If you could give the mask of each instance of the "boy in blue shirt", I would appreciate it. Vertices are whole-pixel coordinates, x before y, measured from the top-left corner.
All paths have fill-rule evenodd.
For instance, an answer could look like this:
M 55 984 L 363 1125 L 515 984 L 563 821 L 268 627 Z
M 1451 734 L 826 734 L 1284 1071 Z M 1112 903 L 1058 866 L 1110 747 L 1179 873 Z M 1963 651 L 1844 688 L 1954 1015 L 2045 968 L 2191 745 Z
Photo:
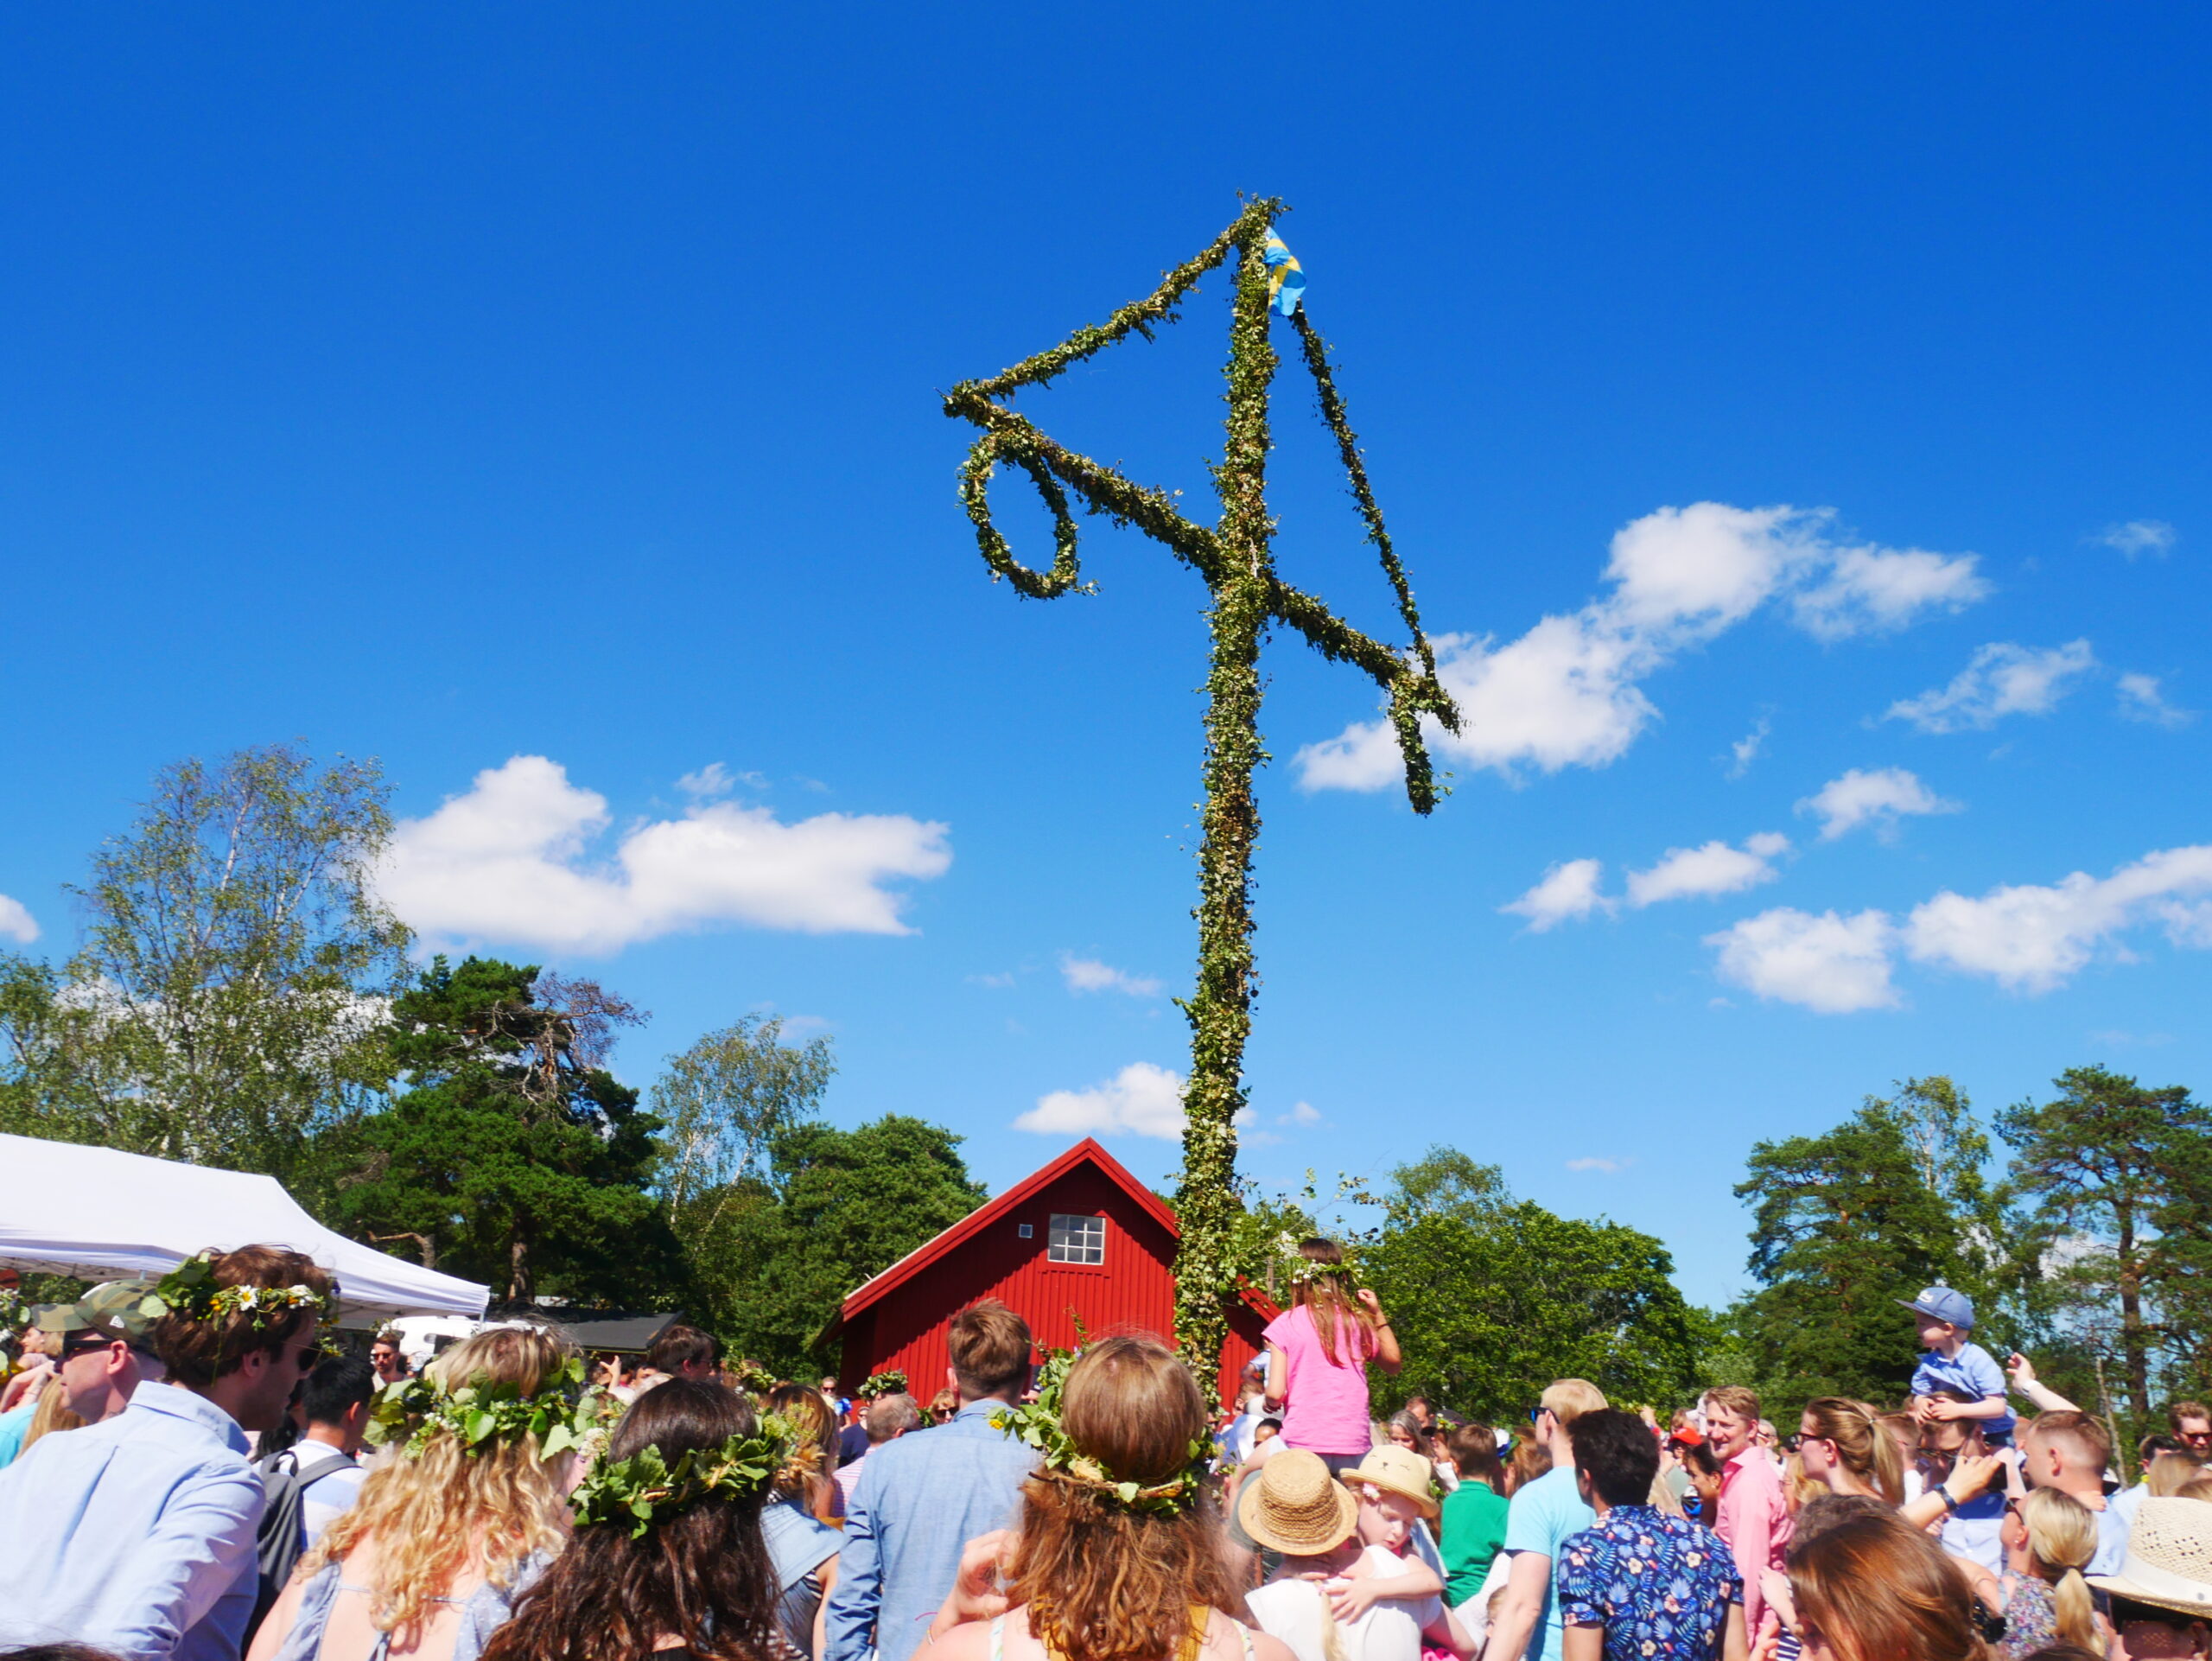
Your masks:
M 2015 1421 L 2008 1403 L 2005 1377 L 1987 1352 L 1967 1339 L 1975 1322 L 1971 1300 L 1954 1289 L 1939 1285 L 1924 1288 L 1913 1301 L 1897 1301 L 1917 1316 L 1917 1335 L 1924 1349 L 1910 1380 L 1912 1413 L 1922 1423 L 1963 1419 L 1978 1420 L 1986 1443 L 1993 1449 L 2009 1445 Z M 1972 1399 L 1966 1401 L 1942 1399 L 1934 1392 L 1948 1389 Z

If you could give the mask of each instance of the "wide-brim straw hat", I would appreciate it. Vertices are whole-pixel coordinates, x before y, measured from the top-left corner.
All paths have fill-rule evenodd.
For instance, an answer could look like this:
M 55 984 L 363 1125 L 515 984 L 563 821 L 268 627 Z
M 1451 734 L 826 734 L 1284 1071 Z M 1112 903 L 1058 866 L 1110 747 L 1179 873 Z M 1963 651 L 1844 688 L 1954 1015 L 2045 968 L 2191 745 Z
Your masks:
M 1434 1518 L 1440 1510 L 1432 1491 L 1433 1467 L 1429 1459 L 1394 1443 L 1370 1448 L 1358 1466 L 1342 1473 L 1342 1480 L 1356 1492 L 1359 1486 L 1366 1483 L 1414 1501 L 1426 1517 Z
M 2087 1577 L 2089 1584 L 2114 1596 L 2212 1620 L 2212 1504 L 2175 1497 L 2145 1497 L 2140 1504 L 2119 1575 Z
M 1357 1503 L 1318 1455 L 1304 1449 L 1287 1448 L 1270 1455 L 1246 1481 L 1236 1502 L 1237 1518 L 1247 1534 L 1262 1547 L 1294 1556 L 1315 1556 L 1332 1551 L 1351 1537 L 1357 1525 Z

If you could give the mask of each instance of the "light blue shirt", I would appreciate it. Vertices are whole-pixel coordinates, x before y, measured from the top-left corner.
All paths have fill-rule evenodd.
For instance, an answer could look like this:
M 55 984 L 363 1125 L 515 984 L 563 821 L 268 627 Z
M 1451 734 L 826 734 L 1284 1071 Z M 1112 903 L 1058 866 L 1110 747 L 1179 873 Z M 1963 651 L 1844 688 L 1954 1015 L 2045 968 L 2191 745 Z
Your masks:
M 926 1636 L 928 1621 L 951 1588 L 966 1541 L 1019 1521 L 1021 1486 L 1036 1464 L 1035 1452 L 992 1427 L 989 1419 L 1004 1403 L 988 1400 L 969 1403 L 946 1425 L 906 1434 L 871 1451 L 849 1501 L 837 1579 L 826 1613 L 826 1661 L 863 1661 L 873 1645 L 880 1661 L 907 1661 Z
M 1910 1393 L 1916 1397 L 1929 1396 L 1939 1389 L 1948 1388 L 1983 1401 L 1993 1396 L 2005 1402 L 2008 1395 L 2006 1378 L 1986 1350 L 1976 1344 L 1966 1343 L 1955 1357 L 1947 1358 L 1934 1351 L 1922 1353 L 1910 1383 Z M 2008 1435 L 2014 1429 L 2015 1419 L 2008 1406 L 1999 1416 L 1979 1421 L 1986 1439 Z
M 0 1416 L 0 1469 L 12 1463 L 20 1456 L 35 1409 L 35 1404 L 16 1409 Z
M 235 1661 L 256 1602 L 256 1532 L 264 1505 L 264 1490 L 248 1462 L 244 1432 L 225 1411 L 193 1392 L 165 1384 L 141 1384 L 124 1413 L 79 1430 L 46 1437 L 0 1474 L 0 1645 L 79 1641 L 135 1661 Z
M 1516 1492 L 1510 1501 L 1503 1550 L 1510 1556 L 1529 1551 L 1545 1556 L 1550 1562 L 1537 1629 L 1525 1654 L 1536 1654 L 1540 1638 L 1541 1661 L 1562 1661 L 1563 1621 L 1555 1590 L 1564 1541 L 1596 1524 L 1595 1511 L 1580 1498 L 1573 1466 L 1557 1467 Z

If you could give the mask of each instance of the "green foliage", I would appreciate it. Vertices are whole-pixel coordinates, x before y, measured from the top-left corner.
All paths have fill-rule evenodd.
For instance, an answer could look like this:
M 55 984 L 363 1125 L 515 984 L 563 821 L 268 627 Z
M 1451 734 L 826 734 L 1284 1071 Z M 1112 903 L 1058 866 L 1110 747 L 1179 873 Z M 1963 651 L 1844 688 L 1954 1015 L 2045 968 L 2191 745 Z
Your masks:
M 617 1084 L 602 1065 L 613 1028 L 643 1017 L 589 981 L 567 981 L 526 966 L 472 958 L 455 967 L 441 956 L 396 1002 L 392 1053 L 409 1087 L 388 1108 L 353 1128 L 333 1155 L 353 1171 L 336 1203 L 343 1217 L 373 1240 L 413 1242 L 427 1265 L 491 1282 L 517 1303 L 547 1290 L 580 1300 L 633 1304 L 676 1282 L 676 1255 L 661 1209 L 646 1190 L 657 1170 L 658 1121 L 637 1109 L 638 1092 Z
M 1736 1195 L 1754 1202 L 1750 1268 L 1760 1288 L 1738 1311 L 1738 1327 L 1762 1378 L 1784 1400 L 1834 1393 L 1885 1402 L 1903 1397 L 1918 1352 L 1910 1317 L 1896 1305 L 1934 1282 L 1954 1284 L 1971 1294 L 1986 1283 L 1966 1198 L 1978 1193 L 1979 1168 L 1968 1172 L 1975 1136 L 1962 1099 L 1942 1079 L 1912 1082 L 1896 1102 L 1871 1098 L 1851 1119 L 1823 1134 L 1755 1144 Z
M 1210 1438 L 1189 1442 L 1185 1467 L 1173 1478 L 1148 1486 L 1117 1477 L 1078 1448 L 1064 1430 L 1062 1403 L 1067 1375 L 1077 1356 L 1074 1351 L 1053 1350 L 1037 1372 L 1034 1402 L 999 1408 L 991 1414 L 992 1426 L 1036 1451 L 1044 1471 L 1093 1490 L 1109 1506 L 1142 1514 L 1173 1518 L 1196 1503 L 1205 1485 L 1212 1448 Z
M 987 1193 L 970 1180 L 957 1151 L 961 1138 L 916 1117 L 890 1114 L 849 1131 L 815 1121 L 788 1127 L 770 1139 L 767 1176 L 715 1240 L 717 1255 L 692 1265 L 704 1319 L 736 1352 L 760 1358 L 785 1377 L 798 1377 L 828 1357 L 816 1342 L 850 1291 L 983 1203 Z
M 1364 1274 L 1393 1318 L 1404 1359 L 1395 1379 L 1374 1378 L 1378 1403 L 1388 1410 L 1417 1391 L 1460 1410 L 1512 1423 L 1548 1384 L 1560 1377 L 1586 1378 L 1618 1402 L 1662 1403 L 1681 1399 L 1697 1388 L 1700 1320 L 1673 1286 L 1671 1257 L 1658 1240 L 1624 1225 L 1562 1218 L 1507 1193 L 1497 1172 L 1452 1149 L 1438 1148 L 1395 1174 L 1382 1229 L 1361 1249 Z
M 1028 599 L 1084 592 L 1071 491 L 1091 511 L 1145 531 L 1205 579 L 1211 640 L 1199 856 L 1198 958 L 1193 995 L 1182 1005 L 1193 1034 L 1179 1198 L 1177 1333 L 1187 1352 L 1211 1357 L 1220 1352 L 1244 1243 L 1238 1238 L 1234 1117 L 1244 1104 L 1241 1068 L 1255 984 L 1249 887 L 1260 822 L 1252 784 L 1265 755 L 1259 728 L 1261 640 L 1277 622 L 1298 632 L 1326 659 L 1355 663 L 1385 691 L 1415 811 L 1429 812 L 1438 795 L 1420 723 L 1430 716 L 1456 732 L 1458 712 L 1440 684 L 1406 577 L 1385 530 L 1328 363 L 1328 349 L 1301 309 L 1292 319 L 1356 499 L 1411 638 L 1410 650 L 1395 649 L 1352 629 L 1320 602 L 1274 574 L 1265 486 L 1270 387 L 1278 360 L 1270 339 L 1269 292 L 1263 249 L 1282 204 L 1255 199 L 1201 254 L 1169 272 L 1154 293 L 993 378 L 957 384 L 944 398 L 945 413 L 982 430 L 960 469 L 960 494 L 988 569 Z M 1171 493 L 1138 486 L 1114 469 L 1058 445 L 1004 402 L 1128 337 L 1171 321 L 1201 277 L 1236 257 L 1224 458 L 1211 468 L 1222 512 L 1210 531 L 1181 515 Z M 1054 556 L 1048 571 L 1023 567 L 993 523 L 988 487 L 1001 461 L 1023 468 L 1054 518 Z
M 2055 1081 L 2057 1095 L 2046 1104 L 2018 1103 L 1998 1115 L 1999 1133 L 2015 1153 L 2009 1186 L 2027 1206 L 2028 1244 L 2037 1255 L 2055 1324 L 2091 1353 L 2113 1356 L 2136 1420 L 2148 1419 L 2162 1361 L 2176 1370 L 2184 1388 L 2195 1388 L 2206 1378 L 2201 1358 L 2212 1326 L 2205 1271 L 2212 1267 L 2202 1225 L 2212 1202 L 2212 1115 L 2180 1085 L 2146 1089 L 2132 1078 L 2093 1066 L 2069 1070 Z
M 76 890 L 86 916 L 85 945 L 60 973 L 14 958 L 0 967 L 0 1120 L 14 1130 L 299 1180 L 302 1156 L 315 1133 L 359 1117 L 390 1076 L 382 1029 L 388 998 L 404 974 L 408 932 L 375 898 L 369 875 L 391 830 L 385 785 L 374 762 L 340 760 L 322 769 L 289 746 L 239 751 L 212 767 L 191 759 L 163 770 L 137 824 L 96 852 L 90 884 Z
M 451 1391 L 423 1375 L 378 1390 L 363 1436 L 372 1446 L 400 1445 L 404 1458 L 416 1459 L 439 1434 L 454 1436 L 470 1457 L 494 1441 L 516 1441 L 526 1435 L 537 1438 L 540 1460 L 550 1460 L 582 1446 L 588 1435 L 605 1419 L 619 1415 L 620 1404 L 600 1390 L 585 1388 L 583 1359 L 572 1356 L 561 1371 L 546 1379 L 537 1394 L 525 1396 L 513 1381 L 494 1381 L 480 1372 Z
M 763 1416 L 753 1435 L 734 1435 L 715 1450 L 688 1449 L 671 1466 L 657 1444 L 649 1444 L 625 1460 L 597 1461 L 569 1497 L 575 1526 L 579 1528 L 613 1524 L 626 1527 L 632 1539 L 642 1539 L 657 1521 L 665 1521 L 710 1495 L 742 1498 L 760 1492 L 773 1479 L 796 1438 L 791 1426 L 779 1416 Z

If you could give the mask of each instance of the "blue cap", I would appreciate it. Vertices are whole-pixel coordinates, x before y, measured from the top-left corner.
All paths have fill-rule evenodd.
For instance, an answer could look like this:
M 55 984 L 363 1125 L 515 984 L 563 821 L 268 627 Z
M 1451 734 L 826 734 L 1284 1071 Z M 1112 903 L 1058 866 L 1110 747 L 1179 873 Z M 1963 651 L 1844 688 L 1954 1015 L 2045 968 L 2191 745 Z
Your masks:
M 1962 1330 L 1971 1330 L 1975 1323 L 1972 1301 L 1962 1294 L 1947 1287 L 1936 1285 L 1924 1288 L 1913 1301 L 1897 1301 L 1900 1306 L 1932 1319 L 1947 1322 Z

